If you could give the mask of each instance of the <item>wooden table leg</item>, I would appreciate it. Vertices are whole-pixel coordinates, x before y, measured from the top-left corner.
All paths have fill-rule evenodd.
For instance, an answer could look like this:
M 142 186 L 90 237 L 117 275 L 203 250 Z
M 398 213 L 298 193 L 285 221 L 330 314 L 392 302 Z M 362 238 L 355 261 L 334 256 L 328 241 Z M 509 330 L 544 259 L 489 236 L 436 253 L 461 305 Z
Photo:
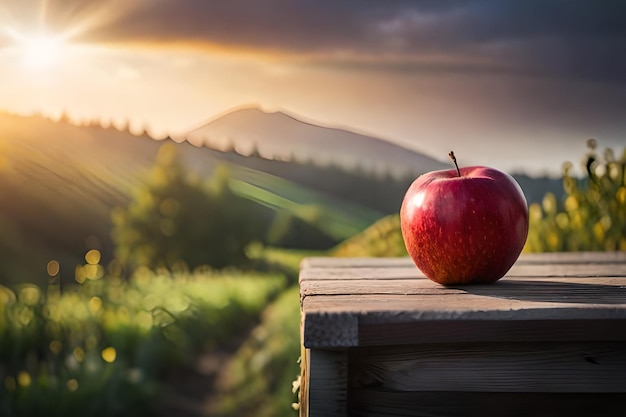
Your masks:
M 333 350 L 303 349 L 303 375 L 301 385 L 301 400 L 300 417 L 345 417 L 347 413 L 347 381 L 348 377 L 347 354 L 346 350 Z

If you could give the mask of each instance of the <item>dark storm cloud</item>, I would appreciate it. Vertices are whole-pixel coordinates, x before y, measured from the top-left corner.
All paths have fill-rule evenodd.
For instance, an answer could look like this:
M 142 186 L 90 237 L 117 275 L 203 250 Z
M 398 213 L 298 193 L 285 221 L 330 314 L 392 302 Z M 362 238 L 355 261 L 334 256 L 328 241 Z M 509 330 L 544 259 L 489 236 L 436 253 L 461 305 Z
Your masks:
M 383 27 L 387 21 L 393 21 L 407 13 L 421 12 L 434 13 L 447 10 L 465 2 L 461 1 L 443 3 L 432 1 L 419 2 L 398 0 L 391 2 L 376 1 L 288 0 L 243 0 L 227 2 L 217 1 L 189 0 L 174 1 L 168 0 L 149 1 L 149 7 L 138 9 L 134 15 L 128 17 L 118 34 L 132 37 L 136 36 L 162 40 L 194 40 L 242 47 L 263 48 L 303 53 L 337 51 L 378 53 L 384 50 L 386 35 Z
M 388 63 L 393 68 L 407 70 L 449 69 L 463 71 L 482 67 L 487 70 L 520 72 L 530 74 L 626 81 L 626 1 L 513 0 L 438 1 L 276 0 L 257 1 L 158 0 L 148 2 L 149 6 L 139 9 L 127 19 L 119 32 L 120 36 L 160 40 L 192 40 L 222 45 L 303 53 L 381 56 L 390 55 L 396 57 Z M 442 62 L 429 62 L 424 56 L 444 57 Z
M 48 4 L 48 19 L 62 26 L 70 24 L 73 16 L 80 16 L 81 9 L 107 8 L 111 9 L 132 3 L 132 7 L 109 24 L 93 30 L 84 36 L 100 41 L 186 42 L 235 48 L 314 55 L 324 63 L 334 63 L 337 56 L 342 56 L 341 66 L 370 64 L 378 70 L 388 64 L 388 69 L 407 71 L 443 69 L 462 72 L 467 70 L 506 71 L 535 75 L 586 78 L 605 81 L 626 82 L 626 2 L 618 0 L 455 0 L 392 1 L 354 0 L 245 0 L 234 1 L 190 0 L 136 0 L 130 3 L 113 0 L 50 0 Z M 24 9 L 27 2 L 9 0 Z M 383 54 L 387 59 L 377 61 Z

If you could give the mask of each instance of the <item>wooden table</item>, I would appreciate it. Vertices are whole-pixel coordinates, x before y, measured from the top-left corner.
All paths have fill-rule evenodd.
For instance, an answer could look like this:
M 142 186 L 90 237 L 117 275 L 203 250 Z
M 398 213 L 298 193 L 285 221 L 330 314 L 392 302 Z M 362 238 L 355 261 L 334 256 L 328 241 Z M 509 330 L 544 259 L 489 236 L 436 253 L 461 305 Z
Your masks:
M 523 254 L 506 276 L 495 284 L 468 286 L 442 286 L 426 279 L 408 258 L 310 258 L 303 261 L 300 274 L 302 359 L 301 416 L 483 416 L 626 415 L 626 252 L 603 253 Z

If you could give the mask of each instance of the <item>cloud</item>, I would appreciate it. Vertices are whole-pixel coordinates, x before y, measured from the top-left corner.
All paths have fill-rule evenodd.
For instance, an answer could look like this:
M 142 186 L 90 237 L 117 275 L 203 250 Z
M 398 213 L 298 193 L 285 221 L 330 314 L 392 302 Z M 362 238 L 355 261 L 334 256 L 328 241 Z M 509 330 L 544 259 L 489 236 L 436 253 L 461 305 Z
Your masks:
M 459 71 L 508 72 L 536 76 L 581 78 L 607 82 L 626 82 L 626 26 L 622 23 L 626 14 L 626 2 L 618 0 L 582 0 L 574 2 L 563 0 L 430 0 L 416 1 L 402 0 L 386 1 L 364 0 L 249 0 L 227 1 L 192 0 L 137 0 L 130 2 L 115 0 L 49 0 L 45 17 L 58 25 L 67 25 L 86 16 L 90 10 L 121 10 L 120 5 L 132 3 L 134 8 L 124 7 L 122 13 L 82 35 L 91 41 L 189 44 L 237 50 L 257 51 L 306 57 L 318 64 L 410 72 L 429 71 Z M 7 0 L 22 11 L 44 3 Z

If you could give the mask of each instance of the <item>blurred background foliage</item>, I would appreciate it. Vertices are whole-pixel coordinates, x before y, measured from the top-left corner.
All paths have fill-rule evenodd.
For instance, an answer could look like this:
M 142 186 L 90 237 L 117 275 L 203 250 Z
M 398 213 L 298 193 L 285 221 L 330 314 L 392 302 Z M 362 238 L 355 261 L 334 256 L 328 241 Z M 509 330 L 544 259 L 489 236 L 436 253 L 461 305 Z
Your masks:
M 525 250 L 529 252 L 580 251 L 605 251 L 626 250 L 626 147 L 618 158 L 612 149 L 608 148 L 599 154 L 596 150 L 598 144 L 592 138 L 588 142 L 588 152 L 581 161 L 583 177 L 579 178 L 574 175 L 574 165 L 570 162 L 563 163 L 563 187 L 565 194 L 564 199 L 559 199 L 552 193 L 547 193 L 541 203 L 534 203 L 529 206 L 530 228 Z
M 4 416 L 78 415 L 107 416 L 155 415 L 168 409 L 172 394 L 161 385 L 172 371 L 196 366 L 197 356 L 218 350 L 231 338 L 249 330 L 262 310 L 285 288 L 285 277 L 275 274 L 210 272 L 182 273 L 154 272 L 140 268 L 129 280 L 110 277 L 86 280 L 83 284 L 66 289 L 61 293 L 54 283 L 46 293 L 34 285 L 25 284 L 12 289 L 0 285 L 0 348 L 2 388 L 0 392 L 0 414 Z
M 262 239 L 267 230 L 267 225 L 270 214 L 267 209 L 234 193 L 229 186 L 230 174 L 226 165 L 219 165 L 209 181 L 202 181 L 198 175 L 187 169 L 173 144 L 169 143 L 161 146 L 154 166 L 143 184 L 134 191 L 131 203 L 126 207 L 117 207 L 112 214 L 114 227 L 112 233 L 116 258 L 128 271 L 143 266 L 153 269 L 161 267 L 172 268 L 188 267 L 192 269 L 202 265 L 209 265 L 215 268 L 223 268 L 230 265 L 245 267 L 249 264 L 244 249 L 252 241 Z
M 294 416 L 292 384 L 299 373 L 299 295 L 297 280 L 299 262 L 305 256 L 406 256 L 397 212 L 377 214 L 347 205 L 315 203 L 311 196 L 281 184 L 283 195 L 273 192 L 271 181 L 252 183 L 234 177 L 230 165 L 217 165 L 208 179 L 190 169 L 172 144 L 162 145 L 151 169 L 139 183 L 133 185 L 128 200 L 111 211 L 114 259 L 107 260 L 95 244 L 84 253 L 84 261 L 73 270 L 64 269 L 53 259 L 46 265 L 49 284 L 46 288 L 29 283 L 27 279 L 0 286 L 0 416 L 78 415 L 105 416 L 165 415 L 190 416 Z M 549 193 L 530 204 L 530 231 L 525 251 L 604 250 L 626 250 L 626 148 L 618 158 L 610 148 L 598 153 L 595 141 L 590 141 L 578 176 L 572 163 L 563 164 L 562 193 Z M 8 219 L 0 217 L 0 262 L 20 258 L 19 234 Z

